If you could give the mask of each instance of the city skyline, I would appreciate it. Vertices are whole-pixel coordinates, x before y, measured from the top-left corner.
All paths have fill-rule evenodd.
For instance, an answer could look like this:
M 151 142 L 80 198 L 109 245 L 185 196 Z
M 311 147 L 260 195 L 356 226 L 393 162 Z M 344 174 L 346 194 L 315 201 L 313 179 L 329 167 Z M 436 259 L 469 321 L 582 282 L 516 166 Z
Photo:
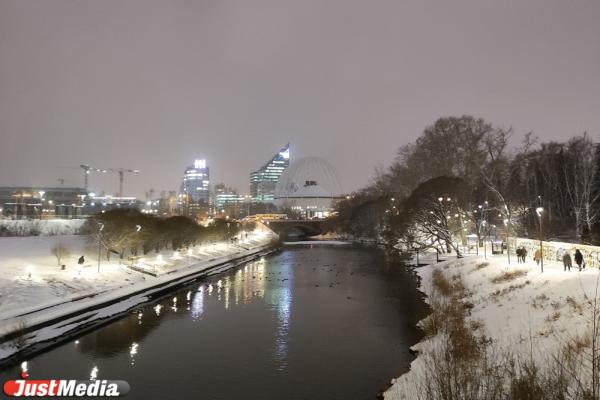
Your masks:
M 247 174 L 277 149 L 268 144 L 294 142 L 296 158 L 315 156 L 327 159 L 338 171 L 345 192 L 367 185 L 378 165 L 390 165 L 399 147 L 410 142 L 439 117 L 469 114 L 515 131 L 512 145 L 519 146 L 521 136 L 530 131 L 546 140 L 558 140 L 587 130 L 596 140 L 600 131 L 598 70 L 599 2 L 579 1 L 577 7 L 560 1 L 502 2 L 461 1 L 449 2 L 275 1 L 227 1 L 215 3 L 146 1 L 81 3 L 69 1 L 36 2 L 0 1 L 0 186 L 55 185 L 63 178 L 66 186 L 82 186 L 79 164 L 141 170 L 140 174 L 125 178 L 125 194 L 142 197 L 147 190 L 175 190 L 186 161 L 205 157 L 214 168 L 214 178 L 246 192 Z M 108 193 L 118 192 L 118 179 L 110 175 L 90 177 Z

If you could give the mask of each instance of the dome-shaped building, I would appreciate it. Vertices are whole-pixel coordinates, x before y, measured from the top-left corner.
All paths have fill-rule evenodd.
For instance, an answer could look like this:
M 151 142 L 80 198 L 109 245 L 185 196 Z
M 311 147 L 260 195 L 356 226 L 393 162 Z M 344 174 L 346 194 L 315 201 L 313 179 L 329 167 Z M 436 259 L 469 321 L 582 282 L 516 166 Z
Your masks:
M 316 157 L 306 157 L 292 163 L 284 172 L 278 182 L 275 191 L 275 204 L 281 209 L 288 208 L 306 218 L 323 218 L 328 216 L 332 210 L 334 200 L 338 199 L 342 191 L 336 171 L 326 160 Z

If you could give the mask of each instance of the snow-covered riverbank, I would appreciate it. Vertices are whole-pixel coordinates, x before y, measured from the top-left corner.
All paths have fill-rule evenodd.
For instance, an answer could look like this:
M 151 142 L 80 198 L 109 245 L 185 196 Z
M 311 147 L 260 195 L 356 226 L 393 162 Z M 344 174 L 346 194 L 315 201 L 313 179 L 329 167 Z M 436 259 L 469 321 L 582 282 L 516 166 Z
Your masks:
M 565 272 L 560 263 L 545 263 L 543 274 L 538 265 L 530 259 L 524 264 L 518 264 L 514 258 L 509 266 L 505 255 L 491 257 L 475 256 L 451 260 L 415 269 L 421 280 L 421 290 L 430 298 L 434 290 L 433 279 L 434 271 L 439 270 L 447 280 L 462 279 L 469 304 L 468 324 L 479 334 L 489 339 L 498 354 L 512 354 L 530 357 L 539 365 L 547 365 L 548 359 L 562 350 L 564 346 L 585 336 L 590 328 L 590 308 L 600 292 L 597 288 L 600 276 L 599 269 L 586 269 L 580 272 L 575 268 Z M 439 334 L 428 337 L 413 347 L 419 354 L 412 364 L 409 372 L 394 380 L 391 387 L 384 394 L 384 399 L 417 399 L 423 396 L 422 387 L 428 371 L 432 368 L 426 362 L 445 339 Z
M 99 274 L 96 259 L 97 250 L 82 236 L 0 238 L 0 335 L 4 336 L 17 331 L 31 331 L 18 340 L 8 340 L 0 344 L 0 360 L 5 358 L 29 346 L 58 337 L 84 324 L 122 312 L 146 300 L 152 294 L 180 284 L 218 266 L 225 265 L 221 269 L 267 250 L 270 246 L 275 235 L 264 231 L 255 231 L 236 243 L 219 243 L 194 247 L 182 252 L 165 251 L 158 255 L 149 255 L 133 262 L 123 262 L 116 259 L 110 262 L 102 261 Z M 59 242 L 70 251 L 71 255 L 60 261 L 67 268 L 63 270 L 57 266 L 57 260 L 49 251 Z M 81 267 L 77 263 L 77 259 L 84 254 L 87 261 Z M 53 321 L 61 321 L 58 327 Z

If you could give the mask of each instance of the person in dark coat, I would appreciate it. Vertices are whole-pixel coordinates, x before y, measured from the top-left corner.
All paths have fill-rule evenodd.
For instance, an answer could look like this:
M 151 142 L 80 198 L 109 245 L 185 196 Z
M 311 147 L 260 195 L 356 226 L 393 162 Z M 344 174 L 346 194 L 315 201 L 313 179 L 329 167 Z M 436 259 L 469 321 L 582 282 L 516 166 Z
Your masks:
M 83 265 L 85 261 L 83 254 L 78 260 L 78 264 L 81 265 Z
M 563 260 L 564 270 L 565 272 L 568 268 L 569 272 L 572 265 L 572 260 L 569 252 L 568 251 L 565 251 L 564 255 L 563 253 Z
M 524 247 L 521 248 L 521 252 L 522 262 L 524 263 L 526 262 L 527 252 L 526 248 Z
M 579 249 L 576 249 L 574 257 L 575 261 L 579 268 L 579 271 L 581 271 L 583 262 L 583 256 Z
M 522 250 L 524 250 L 520 247 L 519 246 L 516 250 L 516 252 L 518 263 L 521 263 L 522 261 Z

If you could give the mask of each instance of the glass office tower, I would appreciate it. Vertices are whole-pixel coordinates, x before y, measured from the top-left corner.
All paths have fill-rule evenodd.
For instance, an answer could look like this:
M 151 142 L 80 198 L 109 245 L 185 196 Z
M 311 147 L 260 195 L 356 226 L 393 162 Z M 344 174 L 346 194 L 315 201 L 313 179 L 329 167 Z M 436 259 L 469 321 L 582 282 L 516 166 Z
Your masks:
M 290 145 L 288 143 L 271 159 L 259 169 L 250 174 L 250 190 L 253 201 L 260 202 L 272 202 L 274 199 L 274 193 L 276 185 L 284 170 L 289 166 L 290 158 Z

